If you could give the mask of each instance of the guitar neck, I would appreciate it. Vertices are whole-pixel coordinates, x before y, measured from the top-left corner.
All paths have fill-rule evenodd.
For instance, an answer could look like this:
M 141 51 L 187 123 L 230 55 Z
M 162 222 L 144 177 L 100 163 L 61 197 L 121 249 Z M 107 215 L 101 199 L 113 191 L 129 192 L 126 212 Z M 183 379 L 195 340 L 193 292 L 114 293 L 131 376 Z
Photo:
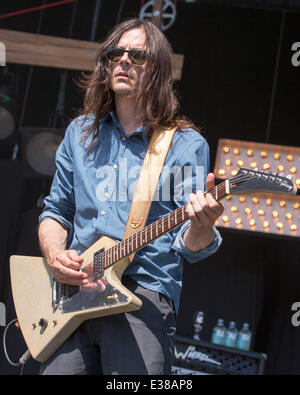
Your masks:
M 111 266 L 116 262 L 134 253 L 148 244 L 176 227 L 189 219 L 187 208 L 187 203 L 181 207 L 175 210 L 147 226 L 114 246 L 108 249 L 104 253 L 104 267 L 105 269 Z M 229 194 L 226 187 L 226 180 L 208 191 L 213 197 L 214 199 L 219 201 Z

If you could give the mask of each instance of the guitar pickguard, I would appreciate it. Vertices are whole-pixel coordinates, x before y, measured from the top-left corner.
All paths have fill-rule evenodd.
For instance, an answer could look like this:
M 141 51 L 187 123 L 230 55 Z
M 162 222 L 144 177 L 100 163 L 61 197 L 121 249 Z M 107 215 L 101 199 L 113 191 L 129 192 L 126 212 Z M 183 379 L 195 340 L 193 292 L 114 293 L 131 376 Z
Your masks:
M 84 310 L 97 307 L 109 307 L 114 305 L 119 304 L 127 303 L 128 298 L 117 289 L 112 286 L 105 278 L 105 276 L 103 276 L 106 282 L 106 286 L 104 291 L 98 288 L 90 290 L 86 290 L 82 287 L 76 287 L 77 291 L 72 288 L 72 295 L 67 298 L 61 302 L 60 307 L 62 313 L 67 313 Z
M 128 303 L 128 297 L 122 293 L 119 289 L 115 288 L 107 279 L 103 267 L 103 256 L 104 248 L 94 253 L 93 260 L 90 264 L 84 267 L 81 271 L 88 275 L 88 282 L 96 288 L 89 289 L 82 287 L 64 287 L 63 298 L 61 299 L 60 308 L 62 313 L 67 313 L 89 309 L 97 307 L 110 307 L 119 304 Z

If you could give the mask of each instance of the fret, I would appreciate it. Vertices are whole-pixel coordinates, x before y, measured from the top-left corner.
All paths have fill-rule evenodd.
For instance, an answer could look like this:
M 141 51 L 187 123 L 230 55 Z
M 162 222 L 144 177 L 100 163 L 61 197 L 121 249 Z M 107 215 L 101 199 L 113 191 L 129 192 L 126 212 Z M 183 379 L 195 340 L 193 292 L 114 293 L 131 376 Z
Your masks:
M 133 243 L 133 236 L 130 236 L 130 253 L 134 250 Z
M 141 239 L 140 237 L 141 243 L 140 247 L 141 245 L 142 247 L 144 242 L 143 235 L 143 230 L 142 228 L 140 232 L 141 234 Z
M 177 211 L 178 211 L 176 208 L 175 213 L 175 227 L 177 224 Z
M 110 266 L 111 265 L 113 261 L 112 256 L 112 248 L 109 248 L 107 256 L 107 266 Z
M 126 244 L 127 240 L 126 238 L 123 242 L 122 240 L 122 259 L 126 254 Z
M 104 251 L 104 268 L 108 267 L 107 266 L 107 251 Z
M 152 241 L 153 239 L 152 230 L 153 226 L 151 223 L 150 228 L 150 237 Z
M 128 255 L 131 253 L 132 249 L 132 243 L 131 245 L 132 241 L 132 237 L 131 237 L 129 238 L 128 239 Z
M 126 251 L 125 249 L 126 254 L 124 255 L 129 255 L 130 251 L 130 238 L 128 237 L 126 242 L 127 252 Z
M 120 259 L 122 259 L 124 255 L 124 243 L 122 240 L 120 243 Z
M 164 223 L 163 218 L 161 218 L 162 228 L 162 233 L 164 233 Z
M 125 256 L 126 252 L 125 253 L 126 243 L 126 239 L 123 241 L 121 241 L 121 258 L 123 258 Z

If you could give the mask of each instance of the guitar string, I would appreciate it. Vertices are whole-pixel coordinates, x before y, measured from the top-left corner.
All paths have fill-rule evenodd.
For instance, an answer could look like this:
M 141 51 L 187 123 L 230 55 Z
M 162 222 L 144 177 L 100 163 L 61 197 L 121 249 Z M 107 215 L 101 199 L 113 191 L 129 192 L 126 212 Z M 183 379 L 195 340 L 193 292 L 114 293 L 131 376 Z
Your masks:
M 118 259 L 121 259 L 147 244 L 161 235 L 169 231 L 173 228 L 177 226 L 189 218 L 183 216 L 182 210 L 186 210 L 187 204 L 179 208 L 168 214 L 132 235 L 128 238 L 122 241 L 113 247 L 115 251 L 108 252 L 109 250 L 105 251 L 104 254 L 106 253 L 107 257 L 111 259 L 111 255 L 116 253 L 122 257 Z M 214 194 L 218 190 L 222 199 L 226 194 L 226 180 L 209 190 L 208 193 Z M 240 183 L 249 180 L 256 180 L 248 174 L 236 176 L 229 180 L 230 183 Z M 142 240 L 141 246 L 134 248 L 132 246 L 134 242 L 134 236 L 136 239 L 135 243 L 137 247 L 137 238 L 143 239 Z M 174 220 L 177 216 L 177 214 L 183 217 L 182 221 L 176 222 L 170 226 L 169 223 Z M 148 237 L 152 235 L 153 228 L 156 228 L 155 232 L 159 234 L 152 237 L 151 236 L 148 242 Z M 122 255 L 127 248 L 129 254 Z M 111 265 L 117 261 L 113 259 L 113 262 L 108 265 Z M 145 241 L 143 237 L 144 232 Z M 129 252 L 130 247 L 132 251 Z M 160 228 L 158 233 L 158 227 Z M 162 228 L 164 230 L 161 232 Z M 110 256 L 108 257 L 109 252 Z
M 168 232 L 172 229 L 176 227 L 189 218 L 183 216 L 182 210 L 186 210 L 187 203 L 185 205 L 177 209 L 152 223 L 146 227 L 135 233 L 126 239 L 121 241 L 116 245 L 109 249 L 104 251 L 104 266 L 105 268 L 109 267 L 119 260 L 131 254 L 140 248 L 154 240 L 163 234 Z M 217 189 L 223 198 L 226 193 L 226 180 L 214 187 L 207 192 L 214 194 Z M 239 182 L 253 179 L 247 175 L 241 175 L 228 180 L 230 181 Z M 177 214 L 183 217 L 182 221 L 176 222 L 170 226 L 169 223 L 174 220 L 177 216 Z M 153 232 L 159 233 L 152 237 L 153 231 L 153 227 L 157 229 Z M 138 239 L 142 239 L 141 245 L 137 247 L 138 243 Z M 136 245 L 136 249 L 133 246 L 134 241 Z M 125 252 L 127 248 L 128 253 Z M 108 265 L 105 267 L 105 263 Z M 163 230 L 161 233 L 161 228 Z M 117 258 L 114 257 L 117 255 Z
M 168 214 L 127 238 L 128 239 L 123 240 L 114 246 L 102 252 L 104 260 L 103 265 L 104 269 L 109 267 L 119 260 L 131 254 L 140 248 L 154 240 L 163 234 L 168 232 L 182 223 L 186 221 L 189 217 L 184 216 L 183 210 L 186 211 L 187 203 L 181 207 Z M 219 194 L 221 194 L 221 198 L 226 195 L 226 181 L 233 183 L 240 183 L 246 180 L 255 180 L 248 174 L 243 175 L 238 175 L 230 179 L 226 180 L 204 193 L 209 193 L 214 194 L 218 190 Z M 141 246 L 137 247 L 138 238 L 142 239 Z M 177 215 L 182 216 L 181 220 L 177 223 Z M 156 228 L 155 232 L 158 233 L 153 238 L 153 228 Z M 133 248 L 134 238 L 135 236 L 136 249 Z M 175 217 L 175 223 L 170 226 L 170 222 L 174 220 Z M 128 253 L 124 255 L 124 249 L 126 252 L 126 242 Z M 158 228 L 159 227 L 164 230 L 159 233 Z M 94 264 L 91 261 L 87 266 Z M 151 236 L 149 242 L 148 240 L 148 236 Z M 143 239 L 143 231 L 144 233 L 145 239 Z M 165 231 L 165 225 L 167 226 Z M 115 257 L 117 254 L 117 260 Z M 111 263 L 108 261 L 111 260 Z
M 189 218 L 184 216 L 182 210 L 186 211 L 187 203 L 181 207 L 168 214 L 132 235 L 109 249 L 102 252 L 104 260 L 103 266 L 105 269 L 111 266 L 119 260 L 131 254 L 140 248 L 149 243 L 163 234 L 170 231 L 171 229 L 176 227 Z M 226 180 L 204 193 L 209 193 L 214 194 L 218 190 L 219 194 L 224 197 L 223 193 L 226 192 Z M 228 180 L 237 183 L 252 178 L 247 175 L 240 175 Z M 169 226 L 170 221 L 173 221 L 178 215 L 182 217 L 182 220 L 173 224 L 174 225 Z M 135 238 L 136 247 L 138 243 L 138 238 L 143 240 L 140 247 L 133 248 L 134 238 Z M 148 241 L 148 237 L 153 235 L 153 228 L 156 228 L 155 233 L 158 233 Z M 123 255 L 126 250 L 126 242 L 127 246 L 128 254 Z M 158 228 L 163 229 L 163 232 L 159 232 Z M 94 264 L 91 261 L 87 266 Z
M 140 248 L 149 243 L 160 236 L 164 233 L 169 232 L 172 228 L 176 227 L 181 223 L 188 219 L 188 217 L 184 216 L 182 210 L 186 211 L 187 203 L 185 205 L 179 208 L 168 214 L 132 235 L 126 239 L 121 241 L 116 245 L 109 249 L 104 251 L 104 268 L 110 267 L 112 265 L 117 261 L 131 254 Z M 221 196 L 224 196 L 223 193 L 226 192 L 226 186 L 225 181 L 220 184 L 212 188 L 208 193 L 214 194 L 218 189 Z M 247 176 L 240 176 L 234 179 L 240 181 Z M 179 221 L 175 221 L 173 225 L 174 219 L 181 216 L 183 218 Z M 152 237 L 154 229 L 155 236 Z M 172 220 L 172 224 L 170 227 L 169 224 Z M 135 242 L 136 248 L 133 247 Z M 128 253 L 125 253 L 127 249 Z M 138 248 L 138 243 L 140 244 Z M 163 232 L 160 231 L 163 229 Z
M 181 223 L 189 218 L 185 215 L 184 215 L 183 211 L 186 211 L 187 203 L 177 209 L 152 223 L 146 227 L 135 233 L 129 237 L 108 250 L 104 251 L 104 255 L 106 259 L 108 267 L 110 266 L 118 260 L 123 258 L 129 255 L 138 249 L 144 246 L 144 242 L 147 244 L 160 236 L 164 233 L 169 232 L 172 228 L 176 227 Z M 223 183 L 218 186 L 211 189 L 209 193 L 214 193 L 217 188 L 221 194 L 225 191 L 225 183 Z M 177 220 L 178 217 L 182 217 L 180 221 Z M 138 243 L 138 239 L 141 245 L 137 247 Z M 126 254 L 126 249 L 128 250 L 128 254 Z M 136 248 L 133 247 L 135 242 Z M 115 255 L 118 255 L 116 260 Z M 153 238 L 153 233 L 155 234 Z M 125 250 L 125 255 L 123 255 Z

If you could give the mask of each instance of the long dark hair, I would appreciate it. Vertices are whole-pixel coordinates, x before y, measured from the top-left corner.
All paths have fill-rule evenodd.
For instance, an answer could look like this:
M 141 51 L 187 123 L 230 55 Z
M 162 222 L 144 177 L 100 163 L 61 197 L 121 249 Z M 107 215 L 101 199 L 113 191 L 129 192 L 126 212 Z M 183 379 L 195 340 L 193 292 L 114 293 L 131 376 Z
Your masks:
M 96 142 L 100 120 L 110 111 L 114 109 L 114 93 L 110 87 L 111 70 L 109 62 L 106 57 L 107 50 L 112 46 L 116 46 L 123 34 L 128 31 L 137 28 L 143 29 L 146 36 L 146 49 L 150 55 L 148 60 L 142 85 L 137 92 L 137 105 L 143 109 L 142 120 L 143 125 L 150 125 L 149 132 L 150 136 L 156 128 L 163 129 L 177 127 L 177 129 L 191 127 L 199 131 L 195 125 L 185 118 L 178 115 L 179 103 L 173 86 L 172 65 L 172 50 L 168 41 L 162 32 L 151 22 L 138 19 L 131 19 L 125 21 L 113 28 L 104 41 L 100 43 L 96 56 L 96 63 L 94 71 L 89 74 L 84 73 L 78 82 L 79 87 L 85 92 L 84 96 L 83 107 L 79 110 L 78 115 L 93 116 L 93 121 L 87 128 L 83 129 L 83 140 L 85 141 L 91 137 L 91 142 L 89 148 L 90 151 Z

